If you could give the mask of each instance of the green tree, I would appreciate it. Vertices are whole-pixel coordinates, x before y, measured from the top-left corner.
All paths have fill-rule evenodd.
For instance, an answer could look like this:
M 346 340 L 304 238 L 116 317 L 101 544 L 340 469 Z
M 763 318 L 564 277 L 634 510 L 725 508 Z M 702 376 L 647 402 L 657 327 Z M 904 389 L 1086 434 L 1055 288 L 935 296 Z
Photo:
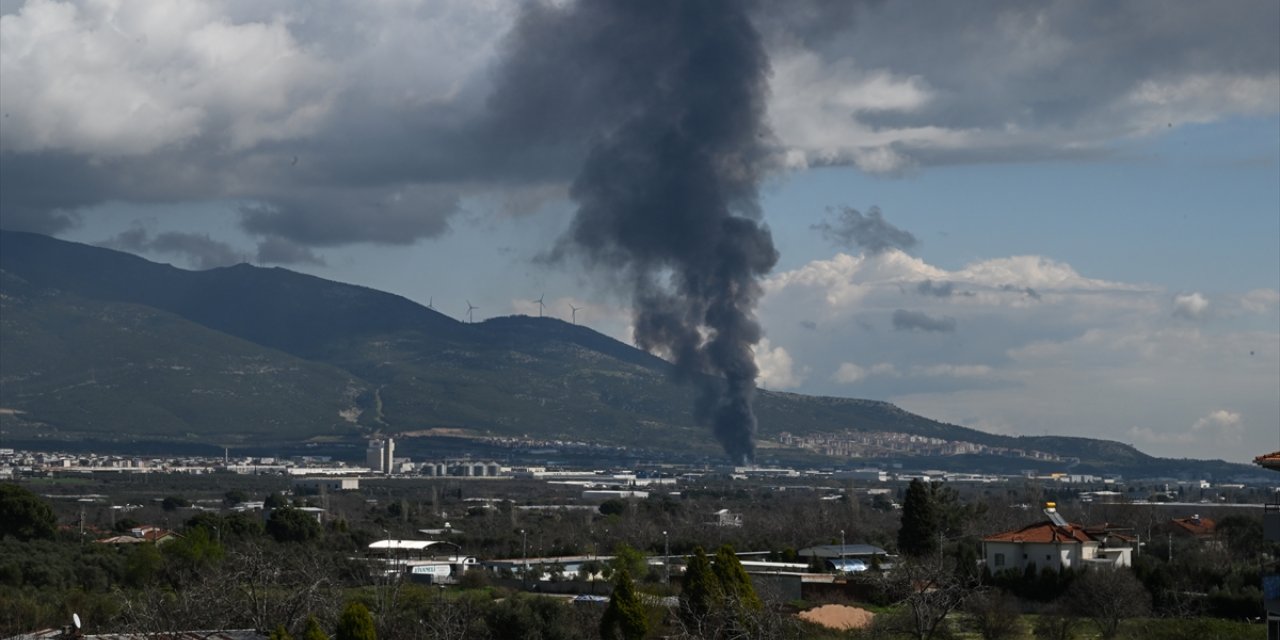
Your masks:
M 141 526 L 141 523 L 135 519 L 129 517 L 125 517 L 116 521 L 112 527 L 113 531 L 120 533 L 124 533 L 129 531 L 134 528 Z
M 643 580 L 648 573 L 648 562 L 646 557 L 642 552 L 624 544 L 620 544 L 614 551 L 614 559 L 610 562 L 614 572 L 626 569 L 635 580 Z
M 53 538 L 57 521 L 51 507 L 32 492 L 16 484 L 3 482 L 0 486 L 0 538 L 12 536 L 22 541 L 26 541 L 38 538 Z
M 200 512 L 187 520 L 184 524 L 184 527 L 189 530 L 193 530 L 197 528 L 203 528 L 216 538 L 225 526 L 224 520 L 220 515 L 210 512 Z
M 718 549 L 713 570 L 721 596 L 726 600 L 739 607 L 752 611 L 760 611 L 763 607 L 763 603 L 755 591 L 750 578 L 738 559 L 732 547 L 727 544 Z
M 713 606 L 720 598 L 719 586 L 709 559 L 701 547 L 697 547 L 688 561 L 681 583 L 682 588 L 679 598 L 681 618 L 688 627 L 695 628 L 711 611 Z
M 171 512 L 181 508 L 189 507 L 190 503 L 187 499 L 181 496 L 167 496 L 161 501 L 162 510 Z
M 160 550 L 162 555 L 181 568 L 195 571 L 204 570 L 221 560 L 225 554 L 222 546 L 213 539 L 213 534 L 207 529 L 203 527 L 197 527 L 187 531 L 185 535 L 163 545 Z
M 604 501 L 598 508 L 600 513 L 606 516 L 615 515 L 620 516 L 627 511 L 628 503 L 622 499 L 615 498 Z
M 329 640 L 329 636 L 322 629 L 317 619 L 313 616 L 308 616 L 302 636 L 302 640 Z
M 335 640 L 377 640 L 374 622 L 369 610 L 362 604 L 358 602 L 349 602 L 338 621 L 335 633 Z
M 648 621 L 646 611 L 627 569 L 622 567 L 617 573 L 613 592 L 608 606 L 601 620 L 600 631 L 603 640 L 613 640 L 619 638 L 623 640 L 642 640 L 648 631 Z
M 163 567 L 163 559 L 159 550 L 154 544 L 135 544 L 129 546 L 128 554 L 125 560 L 124 579 L 128 585 L 137 588 L 141 588 L 151 583 Z
M 277 626 L 268 637 L 268 640 L 293 640 L 292 636 L 291 636 L 283 625 L 277 625 Z
M 283 507 L 273 511 L 267 523 L 266 532 L 279 542 L 305 542 L 319 537 L 322 531 L 318 521 L 308 513 L 299 509 L 290 507 Z
M 245 538 L 252 538 L 262 535 L 264 528 L 260 518 L 245 512 L 231 513 L 223 518 L 225 529 L 222 534 L 224 538 L 234 537 Z
M 940 519 L 933 492 L 926 483 L 917 478 L 912 480 L 907 490 L 903 503 L 901 524 L 898 534 L 898 548 L 901 553 L 908 556 L 923 556 L 935 553 L 939 548 Z

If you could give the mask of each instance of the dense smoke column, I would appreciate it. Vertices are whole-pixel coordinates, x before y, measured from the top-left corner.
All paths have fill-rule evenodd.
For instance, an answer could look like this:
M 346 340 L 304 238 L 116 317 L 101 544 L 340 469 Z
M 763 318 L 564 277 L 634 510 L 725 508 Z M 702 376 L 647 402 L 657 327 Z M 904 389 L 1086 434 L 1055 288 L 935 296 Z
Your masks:
M 767 163 L 770 134 L 764 123 L 768 64 L 760 38 L 746 12 L 746 3 L 734 0 L 693 2 L 650 0 L 643 2 L 585 2 L 533 20 L 541 32 L 581 39 L 569 49 L 579 58 L 567 72 L 579 72 L 600 107 L 581 116 L 593 128 L 584 164 L 570 191 L 579 208 L 562 248 L 583 255 L 591 265 L 607 267 L 632 287 L 635 341 L 641 348 L 665 354 L 701 389 L 695 417 L 709 424 L 735 464 L 753 459 L 756 421 L 751 406 L 758 371 L 751 351 L 762 335 L 753 311 L 761 293 L 760 280 L 778 260 L 769 230 L 759 222 L 758 185 Z

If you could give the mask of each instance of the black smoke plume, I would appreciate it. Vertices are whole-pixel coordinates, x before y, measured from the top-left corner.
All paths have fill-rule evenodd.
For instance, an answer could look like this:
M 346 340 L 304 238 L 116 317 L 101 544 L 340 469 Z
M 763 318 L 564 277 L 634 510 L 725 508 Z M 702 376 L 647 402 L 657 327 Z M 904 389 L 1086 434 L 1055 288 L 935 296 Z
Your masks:
M 534 104 L 559 110 L 541 135 L 552 135 L 556 129 L 588 128 L 584 163 L 570 190 L 579 210 L 552 258 L 572 253 L 624 282 L 632 296 L 636 345 L 668 356 L 689 379 L 702 386 L 694 416 L 709 425 L 735 463 L 753 460 L 756 421 L 752 408 L 757 370 L 751 349 L 762 337 L 753 312 L 761 292 L 760 280 L 778 260 L 770 232 L 759 220 L 758 186 L 769 165 L 771 135 L 765 124 L 768 61 L 759 36 L 747 13 L 747 3 L 732 0 L 696 2 L 649 0 L 642 2 L 588 1 L 561 7 L 534 5 L 527 7 L 513 35 L 491 105 L 509 123 L 546 121 L 547 115 L 526 113 Z

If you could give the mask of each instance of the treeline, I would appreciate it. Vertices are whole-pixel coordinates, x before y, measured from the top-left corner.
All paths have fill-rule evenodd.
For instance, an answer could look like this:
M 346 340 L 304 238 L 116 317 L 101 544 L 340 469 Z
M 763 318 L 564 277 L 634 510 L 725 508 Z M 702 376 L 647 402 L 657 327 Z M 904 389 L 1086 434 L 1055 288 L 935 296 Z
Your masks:
M 0 637 L 65 624 L 76 611 L 93 631 L 173 631 L 196 628 L 254 628 L 299 638 L 336 632 L 348 604 L 358 603 L 369 612 L 375 634 L 383 638 L 568 638 L 625 637 L 879 637 L 942 638 L 963 630 L 988 638 L 1068 638 L 1085 630 L 1103 637 L 1119 632 L 1130 618 L 1144 618 L 1141 634 L 1154 638 L 1218 623 L 1206 617 L 1236 620 L 1261 615 L 1260 563 L 1279 555 L 1276 545 L 1263 541 L 1258 518 L 1232 516 L 1218 520 L 1219 539 L 1205 542 L 1151 535 L 1132 569 L 1082 572 L 1042 570 L 988 573 L 980 562 L 981 536 L 1040 517 L 1001 506 L 1020 496 L 966 493 L 917 481 L 893 496 L 861 500 L 849 490 L 840 495 L 713 484 L 681 495 L 609 501 L 592 511 L 523 512 L 514 501 L 466 502 L 460 486 L 455 494 L 432 488 L 418 496 L 375 485 L 362 494 L 315 496 L 265 495 L 273 516 L 264 522 L 258 514 L 187 510 L 182 494 L 156 500 L 153 516 L 174 518 L 181 536 L 162 544 L 99 545 L 57 521 L 48 503 L 15 483 L 0 486 Z M 450 540 L 462 545 L 467 555 L 495 558 L 558 555 L 616 555 L 613 565 L 590 567 L 614 584 L 615 602 L 572 605 L 502 589 L 483 572 L 468 572 L 459 586 L 441 590 L 388 579 L 366 555 L 367 544 L 383 536 L 415 538 L 416 529 L 441 526 L 444 512 L 452 513 Z M 844 539 L 880 545 L 901 557 L 851 578 L 848 595 L 879 611 L 870 631 L 837 633 L 798 623 L 790 614 L 813 603 L 781 601 L 769 592 L 746 596 L 728 549 L 772 550 L 772 559 L 803 562 L 796 549 L 815 544 L 837 544 Z M 650 567 L 645 556 L 661 554 L 668 545 L 672 554 L 693 556 L 678 589 Z M 741 528 L 711 524 L 715 508 L 731 507 L 745 522 Z M 143 512 L 113 521 L 117 533 L 155 520 Z M 331 517 L 323 526 L 299 506 L 323 504 Z M 237 489 L 213 500 L 227 506 L 253 497 Z M 700 544 L 717 549 L 703 566 Z M 1182 622 L 1170 631 L 1160 619 Z

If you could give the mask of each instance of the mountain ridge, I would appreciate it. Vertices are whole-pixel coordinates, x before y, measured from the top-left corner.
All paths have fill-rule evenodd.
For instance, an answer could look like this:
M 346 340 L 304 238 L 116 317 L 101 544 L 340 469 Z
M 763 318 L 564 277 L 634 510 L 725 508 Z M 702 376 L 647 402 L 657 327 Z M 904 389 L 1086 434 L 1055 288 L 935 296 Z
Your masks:
M 68 340 L 129 309 L 165 326 L 176 335 L 199 335 L 206 343 L 219 333 L 238 341 L 231 352 L 255 344 L 278 371 L 298 371 L 298 382 L 259 378 L 258 384 L 279 386 L 287 394 L 317 389 L 316 404 L 334 415 L 281 425 L 281 433 L 315 437 L 376 432 L 395 433 L 433 427 L 461 427 L 493 435 L 593 439 L 630 446 L 668 446 L 712 452 L 716 447 L 709 431 L 692 422 L 693 390 L 674 381 L 670 363 L 589 329 L 551 318 L 505 316 L 474 324 L 460 322 L 401 296 L 289 271 L 244 264 L 203 271 L 188 271 L 121 252 L 28 233 L 0 230 L 0 291 L 4 305 L 3 334 L 6 349 L 22 349 L 22 324 L 75 307 L 81 309 L 79 329 L 66 328 Z M 1004 436 L 928 419 L 884 401 L 760 391 L 756 403 L 762 438 L 775 439 L 783 430 L 798 434 L 884 431 L 978 443 L 986 446 L 1044 450 L 1080 460 L 1084 468 L 1135 467 L 1159 460 L 1121 443 L 1068 436 Z M 0 406 L 27 412 L 26 423 L 39 422 L 43 416 L 67 414 L 50 409 L 57 402 L 16 365 L 6 366 L 0 379 Z M 224 390 L 242 416 L 270 409 L 254 399 L 252 385 L 235 385 L 223 369 L 199 368 L 200 358 L 189 358 L 194 383 Z M 215 440 L 217 429 L 195 415 L 188 422 L 190 440 Z M 132 398 L 161 407 L 168 401 L 142 388 Z M 133 357 L 137 362 L 156 362 L 143 343 Z M 77 354 L 62 352 L 66 371 L 75 371 Z M 338 379 L 345 381 L 341 393 L 333 389 Z

